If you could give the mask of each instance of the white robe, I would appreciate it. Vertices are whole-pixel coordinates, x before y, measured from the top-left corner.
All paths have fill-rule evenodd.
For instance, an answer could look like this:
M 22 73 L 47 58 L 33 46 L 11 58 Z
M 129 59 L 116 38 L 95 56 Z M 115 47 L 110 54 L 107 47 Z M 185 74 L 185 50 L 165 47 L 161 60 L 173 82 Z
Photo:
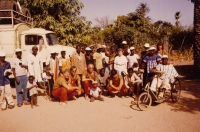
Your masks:
M 41 74 L 42 72 L 42 65 L 41 58 L 39 53 L 38 52 L 36 56 L 35 56 L 31 53 L 30 53 L 27 58 L 28 62 L 28 67 L 29 75 L 33 75 L 35 77 L 35 81 L 41 82 L 42 80 Z

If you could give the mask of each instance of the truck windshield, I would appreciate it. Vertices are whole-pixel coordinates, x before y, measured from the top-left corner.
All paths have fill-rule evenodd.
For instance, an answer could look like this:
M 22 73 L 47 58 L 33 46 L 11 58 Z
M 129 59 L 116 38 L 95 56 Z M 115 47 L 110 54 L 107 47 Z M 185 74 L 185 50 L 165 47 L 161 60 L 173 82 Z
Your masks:
M 58 44 L 58 41 L 56 35 L 53 33 L 48 33 L 50 34 L 46 34 L 46 38 L 48 43 L 48 45 L 53 45 Z

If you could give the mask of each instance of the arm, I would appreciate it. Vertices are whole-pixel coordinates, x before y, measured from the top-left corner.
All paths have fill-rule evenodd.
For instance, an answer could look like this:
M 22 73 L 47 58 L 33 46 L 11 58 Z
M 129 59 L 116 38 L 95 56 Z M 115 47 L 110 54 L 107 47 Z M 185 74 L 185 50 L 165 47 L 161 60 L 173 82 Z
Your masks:
M 141 83 L 142 81 L 134 72 L 133 74 L 136 80 L 135 82 Z
M 94 80 L 90 78 L 86 78 L 86 77 L 83 73 L 82 78 L 83 83 L 85 81 L 92 81 Z
M 12 68 L 13 73 L 16 83 L 19 84 L 20 82 L 16 76 L 15 68 Z
M 119 75 L 120 83 L 118 87 L 117 86 L 118 92 L 120 90 L 123 84 L 123 80 L 122 76 Z
M 33 88 L 38 86 L 36 84 L 32 86 L 27 88 L 27 90 L 31 90 Z
M 128 80 L 126 75 L 125 77 L 125 81 L 124 79 L 126 88 L 130 88 L 128 85 Z

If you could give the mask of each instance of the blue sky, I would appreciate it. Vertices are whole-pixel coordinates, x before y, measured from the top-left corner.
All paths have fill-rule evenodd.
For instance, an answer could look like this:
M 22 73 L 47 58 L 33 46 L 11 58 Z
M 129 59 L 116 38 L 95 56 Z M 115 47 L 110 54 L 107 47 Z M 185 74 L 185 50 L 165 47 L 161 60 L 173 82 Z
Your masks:
M 166 21 L 170 22 L 174 25 L 175 24 L 175 20 L 174 16 L 175 12 L 179 11 L 181 12 L 181 16 L 180 21 L 183 26 L 191 26 L 193 23 L 193 14 L 194 4 L 187 0 L 78 0 L 84 4 L 84 8 L 80 11 L 82 16 L 86 16 L 88 20 L 93 22 L 93 26 L 98 24 L 93 20 L 96 18 L 101 18 L 105 16 L 109 16 L 111 20 L 116 20 L 117 16 L 120 15 L 126 15 L 131 12 L 134 12 L 141 2 L 142 3 L 147 3 L 150 9 L 150 12 L 146 15 L 151 18 L 154 23 L 158 20 Z

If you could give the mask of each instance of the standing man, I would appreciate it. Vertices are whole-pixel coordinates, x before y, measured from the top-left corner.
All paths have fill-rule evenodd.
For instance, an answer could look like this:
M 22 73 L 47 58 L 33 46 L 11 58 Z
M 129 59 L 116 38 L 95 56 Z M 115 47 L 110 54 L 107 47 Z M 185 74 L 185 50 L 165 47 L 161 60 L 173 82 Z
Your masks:
M 83 72 L 87 69 L 86 65 L 86 61 L 85 56 L 81 51 L 81 47 L 82 46 L 78 45 L 76 47 L 76 52 L 72 54 L 71 61 L 71 66 L 76 66 L 77 68 L 77 74 L 81 75 L 79 76 L 81 77 Z
M 99 74 L 100 69 L 104 68 L 103 67 L 103 60 L 101 52 L 102 51 L 102 47 L 99 43 L 97 46 L 97 50 L 93 55 L 95 69 L 96 69 Z
M 1 110 L 6 110 L 6 108 L 13 109 L 15 105 L 13 99 L 11 91 L 10 83 L 9 78 L 8 76 L 12 73 L 10 63 L 6 61 L 5 60 L 5 54 L 4 52 L 0 52 L 0 88 L 2 91 L 2 92 L 0 100 Z
M 130 50 L 128 46 L 127 41 L 123 41 L 122 44 L 122 48 L 124 52 L 123 53 L 124 56 L 128 56 L 130 52 Z
M 149 53 L 149 49 L 150 47 L 149 43 L 145 43 L 144 46 L 144 48 L 145 50 L 141 52 L 141 57 L 142 61 Z
M 41 87 L 39 88 L 44 88 L 44 87 L 41 82 L 42 82 L 42 70 L 43 72 L 42 68 L 41 59 L 39 52 L 38 54 L 38 48 L 37 46 L 33 46 L 32 49 L 32 53 L 28 54 L 27 61 L 28 59 L 28 68 L 29 74 L 34 76 L 35 77 L 35 81 L 39 83 L 37 84 Z
M 17 106 L 20 107 L 24 104 L 23 103 L 26 105 L 27 105 L 31 104 L 27 101 L 29 100 L 27 96 L 27 92 L 28 92 L 26 87 L 27 87 L 28 78 L 27 75 L 28 66 L 27 61 L 23 58 L 22 57 L 22 50 L 20 49 L 16 49 L 15 53 L 17 58 L 14 59 L 12 63 L 12 68 L 13 74 L 15 78 L 15 84 L 17 96 Z M 24 94 L 24 97 L 25 101 L 23 102 L 22 94 L 23 96 Z M 23 88 L 23 93 L 22 91 Z
M 85 49 L 86 53 L 85 55 L 87 67 L 89 64 L 93 64 L 94 66 L 94 62 L 91 48 L 88 47 Z
M 110 53 L 109 60 L 108 64 L 110 65 L 110 70 L 114 69 L 114 62 L 115 58 L 117 55 L 115 46 L 111 46 L 110 49 Z
M 136 48 L 132 47 L 130 49 L 131 54 L 127 56 L 128 66 L 128 68 L 133 68 L 133 64 L 135 63 L 139 63 L 140 61 L 140 59 L 138 55 L 136 54 L 135 53 L 135 49 Z
M 59 60 L 59 69 L 60 71 L 64 71 L 66 69 L 70 69 L 71 65 L 71 63 L 70 58 L 66 57 L 66 51 L 64 50 L 61 51 L 61 56 Z

